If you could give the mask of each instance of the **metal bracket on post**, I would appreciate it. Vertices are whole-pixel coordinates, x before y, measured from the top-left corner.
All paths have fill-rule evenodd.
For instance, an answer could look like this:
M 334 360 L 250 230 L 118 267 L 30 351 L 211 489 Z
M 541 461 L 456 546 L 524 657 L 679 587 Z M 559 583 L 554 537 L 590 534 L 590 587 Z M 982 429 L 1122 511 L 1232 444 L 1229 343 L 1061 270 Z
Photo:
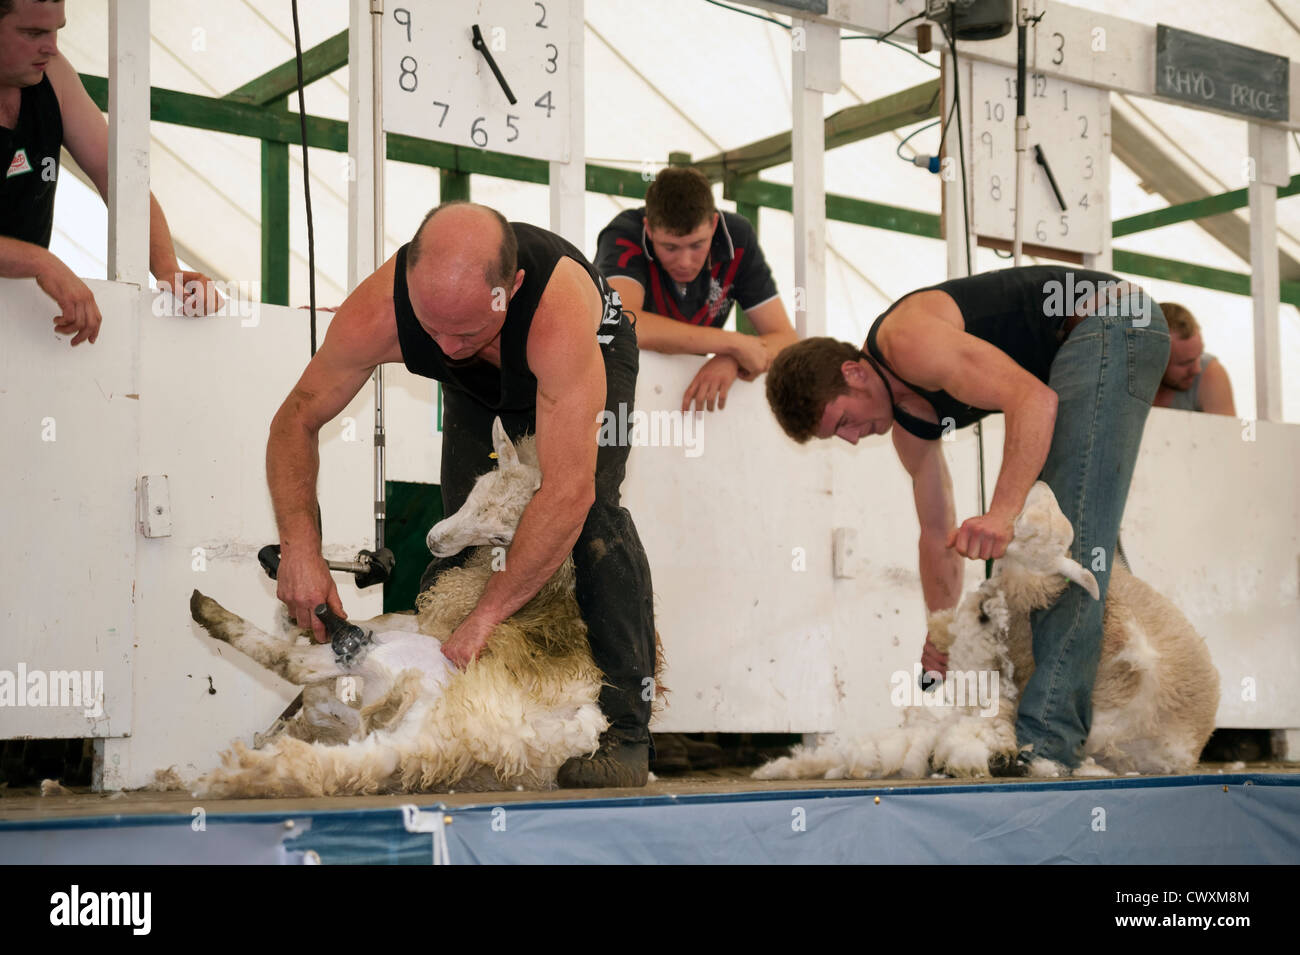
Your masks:
M 409 833 L 431 833 L 432 843 L 432 865 L 451 865 L 446 838 L 446 826 L 452 823 L 452 816 L 445 814 L 445 806 L 439 805 L 433 812 L 423 812 L 414 804 L 406 804 L 401 806 L 404 828 Z

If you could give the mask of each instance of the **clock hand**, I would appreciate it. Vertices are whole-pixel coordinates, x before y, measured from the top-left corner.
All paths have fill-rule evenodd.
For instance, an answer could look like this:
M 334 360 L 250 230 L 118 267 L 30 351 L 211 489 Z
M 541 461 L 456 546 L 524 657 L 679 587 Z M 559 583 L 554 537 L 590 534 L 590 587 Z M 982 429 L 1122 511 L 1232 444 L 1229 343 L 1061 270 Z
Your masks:
M 478 25 L 474 24 L 472 28 L 473 37 L 472 46 L 482 54 L 505 93 L 510 104 L 515 105 L 517 101 L 490 52 L 484 40 Z
M 1064 199 L 1056 181 L 1043 151 L 1041 145 L 1035 145 L 1036 162 L 1044 168 L 1048 180 L 1062 211 L 1067 211 L 1067 205 Z

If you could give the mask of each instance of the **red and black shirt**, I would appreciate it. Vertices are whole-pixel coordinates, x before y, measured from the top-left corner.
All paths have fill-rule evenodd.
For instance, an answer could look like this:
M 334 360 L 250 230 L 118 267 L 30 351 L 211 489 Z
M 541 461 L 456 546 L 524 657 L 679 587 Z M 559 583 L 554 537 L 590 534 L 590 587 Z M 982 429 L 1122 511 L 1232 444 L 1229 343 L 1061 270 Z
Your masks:
M 649 311 L 695 325 L 723 327 L 735 301 L 747 310 L 761 305 L 778 296 L 776 286 L 758 243 L 755 230 L 745 217 L 720 210 L 708 261 L 697 276 L 682 290 L 655 258 L 653 243 L 644 232 L 644 207 L 624 211 L 614 218 L 599 234 L 596 266 L 606 278 L 631 278 L 645 289 L 644 307 Z

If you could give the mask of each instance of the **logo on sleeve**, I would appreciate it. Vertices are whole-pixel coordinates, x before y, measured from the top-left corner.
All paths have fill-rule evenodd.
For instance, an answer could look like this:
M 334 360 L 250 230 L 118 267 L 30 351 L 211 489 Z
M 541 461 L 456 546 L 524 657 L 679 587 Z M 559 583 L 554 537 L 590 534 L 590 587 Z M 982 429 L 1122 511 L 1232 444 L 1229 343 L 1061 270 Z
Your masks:
M 11 178 L 21 174 L 33 171 L 33 167 L 29 161 L 25 148 L 20 148 L 15 153 L 9 167 L 6 178 Z

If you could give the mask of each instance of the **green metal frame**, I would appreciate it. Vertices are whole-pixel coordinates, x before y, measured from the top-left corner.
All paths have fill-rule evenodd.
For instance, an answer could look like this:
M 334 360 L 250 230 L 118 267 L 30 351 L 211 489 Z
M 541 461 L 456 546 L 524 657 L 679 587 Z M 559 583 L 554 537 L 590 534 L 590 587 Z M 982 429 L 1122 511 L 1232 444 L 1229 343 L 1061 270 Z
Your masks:
M 264 139 L 261 143 L 261 167 L 262 173 L 261 196 L 261 298 L 268 304 L 289 305 L 290 233 L 289 202 L 289 145 Z M 288 112 L 288 97 L 282 97 L 278 102 L 268 105 L 273 108 Z
M 262 281 L 264 302 L 287 305 L 289 280 L 288 147 L 301 143 L 300 119 L 287 109 L 287 94 L 297 87 L 297 65 L 292 59 L 219 99 L 152 87 L 151 116 L 154 121 L 262 139 Z M 387 135 L 387 159 L 441 169 L 442 198 L 469 198 L 471 173 L 542 184 L 550 182 L 548 162 L 465 148 L 398 134 Z M 759 170 L 790 161 L 790 133 L 784 133 L 692 163 L 716 181 L 724 181 L 724 195 L 757 226 L 759 208 L 792 210 L 792 188 L 755 178 Z M 838 113 L 826 119 L 826 144 L 829 149 L 938 115 L 938 84 L 931 82 Z M 1251 275 L 1114 249 L 1112 266 L 1119 271 L 1249 296 Z M 939 215 L 838 195 L 826 195 L 827 219 L 941 239 Z M 1117 237 L 1231 211 L 1249 204 L 1246 188 L 1115 221 L 1112 234 Z M 586 191 L 642 199 L 647 185 L 640 172 L 586 164 Z M 304 84 L 319 80 L 347 64 L 347 30 L 303 53 Z M 313 147 L 347 152 L 347 123 L 310 115 L 306 119 L 307 135 Z M 83 85 L 101 110 L 107 110 L 108 84 L 104 77 L 82 74 Z M 1282 281 L 1280 301 L 1300 307 L 1300 281 Z M 1280 199 L 1300 193 L 1300 174 L 1277 192 Z M 737 328 L 752 333 L 752 325 L 738 312 Z

